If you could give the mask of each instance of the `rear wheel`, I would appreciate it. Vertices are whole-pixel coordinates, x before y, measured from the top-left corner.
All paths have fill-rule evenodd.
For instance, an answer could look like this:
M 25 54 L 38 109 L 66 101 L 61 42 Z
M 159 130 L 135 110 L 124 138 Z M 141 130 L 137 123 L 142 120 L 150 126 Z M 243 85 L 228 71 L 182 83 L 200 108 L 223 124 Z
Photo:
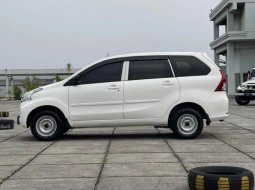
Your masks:
M 248 105 L 250 103 L 250 99 L 247 98 L 242 96 L 235 96 L 236 103 L 239 105 Z
M 188 139 L 195 138 L 200 135 L 203 129 L 203 119 L 200 114 L 199 112 L 194 109 L 190 108 L 184 108 L 175 112 L 169 122 L 170 126 L 169 126 L 179 138 Z
M 58 138 L 62 135 L 64 131 L 64 126 L 61 117 L 56 113 L 52 111 L 40 111 L 32 118 L 31 125 L 31 131 L 34 137 L 38 139 L 39 140 L 45 140 L 43 141 L 50 140 L 54 140 Z

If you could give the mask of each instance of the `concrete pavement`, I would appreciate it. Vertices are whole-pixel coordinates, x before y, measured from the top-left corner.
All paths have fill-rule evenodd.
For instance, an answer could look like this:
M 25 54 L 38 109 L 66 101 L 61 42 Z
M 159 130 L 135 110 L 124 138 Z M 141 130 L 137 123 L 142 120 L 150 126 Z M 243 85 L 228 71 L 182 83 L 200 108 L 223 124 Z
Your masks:
M 224 165 L 239 166 L 249 168 L 255 173 L 255 102 L 243 107 L 236 105 L 232 99 L 230 102 L 230 117 L 224 122 L 213 122 L 210 127 L 205 127 L 203 134 L 199 138 L 192 140 L 180 140 L 175 138 L 170 130 L 166 129 L 156 129 L 153 127 L 135 127 L 80 129 L 72 130 L 61 139 L 57 141 L 49 142 L 40 142 L 34 139 L 28 129 L 24 129 L 16 125 L 14 130 L 0 131 L 0 190 L 7 190 L 17 189 L 22 190 L 35 190 L 56 189 L 67 190 L 71 189 L 78 190 L 90 190 L 97 189 L 99 190 L 122 189 L 126 190 L 131 189 L 164 189 L 183 190 L 188 189 L 186 176 L 189 169 L 199 166 L 214 165 Z M 15 118 L 18 114 L 18 102 L 12 101 L 0 101 L 0 110 L 10 112 L 11 118 Z

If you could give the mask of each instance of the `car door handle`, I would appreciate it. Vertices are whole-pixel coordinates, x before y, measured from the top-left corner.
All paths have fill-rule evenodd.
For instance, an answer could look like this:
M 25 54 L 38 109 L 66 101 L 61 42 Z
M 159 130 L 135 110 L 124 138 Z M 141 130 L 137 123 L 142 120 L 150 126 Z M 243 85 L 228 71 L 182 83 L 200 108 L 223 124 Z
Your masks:
M 170 86 L 175 84 L 169 80 L 167 80 L 163 82 L 162 85 L 166 86 Z
M 119 87 L 118 86 L 113 84 L 114 85 L 111 85 L 107 88 L 110 90 L 119 90 L 121 88 Z

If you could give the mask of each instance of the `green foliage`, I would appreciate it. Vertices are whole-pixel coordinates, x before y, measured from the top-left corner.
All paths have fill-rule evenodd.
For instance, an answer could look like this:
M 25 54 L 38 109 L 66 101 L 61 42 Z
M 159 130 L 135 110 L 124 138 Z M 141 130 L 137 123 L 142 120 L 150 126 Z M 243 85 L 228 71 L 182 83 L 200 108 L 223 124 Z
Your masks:
M 14 85 L 12 89 L 12 93 L 14 97 L 15 100 L 19 100 L 21 96 L 22 93 L 21 88 L 15 85 Z
M 56 73 L 53 79 L 57 82 L 64 80 L 58 75 Z
M 38 81 L 36 77 L 34 76 L 33 75 L 32 80 L 30 77 L 26 77 L 24 81 L 24 87 L 26 91 L 27 92 L 32 90 L 38 88 L 39 84 L 38 86 Z
M 70 74 L 72 70 L 72 64 L 71 63 L 67 63 L 66 68 L 67 71 L 70 77 Z
M 10 88 L 7 92 L 8 96 L 7 98 L 10 99 L 12 98 L 12 95 L 13 93 L 11 89 Z

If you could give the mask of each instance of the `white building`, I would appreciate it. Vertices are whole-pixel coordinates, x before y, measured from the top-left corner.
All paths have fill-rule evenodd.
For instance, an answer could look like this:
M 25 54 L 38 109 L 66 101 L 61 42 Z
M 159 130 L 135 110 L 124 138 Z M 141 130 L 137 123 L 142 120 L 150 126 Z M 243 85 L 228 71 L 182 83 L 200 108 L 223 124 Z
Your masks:
M 250 68 L 255 67 L 255 0 L 223 0 L 210 12 L 210 20 L 214 22 L 214 41 L 210 45 L 214 51 L 215 62 L 219 64 L 225 60 L 226 62 L 227 86 L 229 95 L 234 95 L 237 86 L 242 82 L 246 80 L 247 73 Z
M 7 95 L 8 89 L 12 89 L 12 86 L 16 85 L 17 86 L 21 87 L 21 88 L 24 93 L 24 81 L 26 77 L 35 77 L 40 87 L 55 82 L 55 76 L 57 75 L 62 79 L 66 78 L 70 74 L 65 70 L 67 69 L 11 69 L 9 70 L 0 70 L 0 97 L 6 97 Z M 79 69 L 72 69 L 71 74 L 77 71 Z

